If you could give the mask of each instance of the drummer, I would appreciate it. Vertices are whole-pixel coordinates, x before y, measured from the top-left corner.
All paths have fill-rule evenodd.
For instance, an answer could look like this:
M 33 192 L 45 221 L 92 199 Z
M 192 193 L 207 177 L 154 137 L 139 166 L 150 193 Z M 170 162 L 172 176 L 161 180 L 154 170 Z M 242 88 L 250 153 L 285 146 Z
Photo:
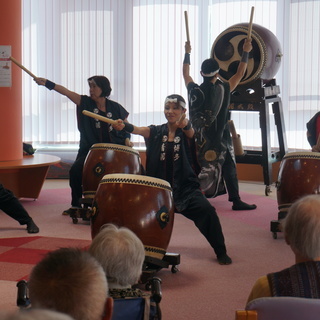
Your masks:
M 81 111 L 86 110 L 111 119 L 123 119 L 125 122 L 129 114 L 120 104 L 108 98 L 112 90 L 108 79 L 104 76 L 93 76 L 88 79 L 90 96 L 78 94 L 48 80 L 43 78 L 34 78 L 35 82 L 39 85 L 43 85 L 50 90 L 53 90 L 67 97 L 77 105 L 77 111 L 78 129 L 80 132 L 80 140 L 78 153 L 76 159 L 71 168 L 69 174 L 69 184 L 71 188 L 71 208 L 63 212 L 64 215 L 69 215 L 73 209 L 81 207 L 80 200 L 82 197 L 82 173 L 86 157 L 92 145 L 98 143 L 111 143 L 131 146 L 130 138 L 130 134 L 124 131 L 117 131 L 109 124 L 83 115 Z
M 117 125 L 113 125 L 116 130 L 125 130 L 130 133 L 141 135 L 145 138 L 146 146 L 146 171 L 147 175 L 165 180 L 169 182 L 173 189 L 173 198 L 177 212 L 192 220 L 211 245 L 217 257 L 219 264 L 224 265 L 228 265 L 232 263 L 231 259 L 227 254 L 224 238 L 220 222 L 215 209 L 201 192 L 196 170 L 198 167 L 194 146 L 194 131 L 189 120 L 185 118 L 186 110 L 186 106 L 184 98 L 179 95 L 174 94 L 166 97 L 164 107 L 164 112 L 167 122 L 161 125 L 151 125 L 147 127 L 138 127 L 128 123 L 124 123 L 120 118 Z
M 229 201 L 233 203 L 232 210 L 251 210 L 256 209 L 256 205 L 243 202 L 240 198 L 235 159 L 228 122 L 229 113 L 228 108 L 230 101 L 230 93 L 237 87 L 245 73 L 249 57 L 249 53 L 252 49 L 251 39 L 246 39 L 243 45 L 243 54 L 236 73 L 226 83 L 222 83 L 218 80 L 220 67 L 217 61 L 211 58 L 204 61 L 201 66 L 201 74 L 203 78 L 203 82 L 200 86 L 195 83 L 189 73 L 191 46 L 189 40 L 185 44 L 185 57 L 183 63 L 183 75 L 188 92 L 190 111 L 190 118 L 195 130 L 195 136 L 198 147 L 198 156 L 201 169 L 199 176 L 201 187 L 207 197 L 214 197 L 226 193 L 225 184 L 229 195 Z

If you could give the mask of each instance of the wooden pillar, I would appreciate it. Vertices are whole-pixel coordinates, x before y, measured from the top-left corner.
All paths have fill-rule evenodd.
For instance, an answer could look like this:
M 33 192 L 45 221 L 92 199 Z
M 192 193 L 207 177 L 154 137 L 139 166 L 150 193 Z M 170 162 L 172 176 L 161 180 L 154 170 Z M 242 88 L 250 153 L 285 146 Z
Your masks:
M 22 159 L 23 155 L 22 144 L 22 70 L 11 63 L 12 79 L 12 87 L 0 87 L 0 161 L 6 161 Z M 21 41 L 22 37 L 21 32 L 21 12 L 22 8 L 21 4 L 21 0 L 9 0 L 7 1 L 0 1 L 0 10 L 1 14 L 0 25 L 0 45 L 7 46 L 11 45 L 11 55 L 19 61 L 21 61 L 22 51 Z

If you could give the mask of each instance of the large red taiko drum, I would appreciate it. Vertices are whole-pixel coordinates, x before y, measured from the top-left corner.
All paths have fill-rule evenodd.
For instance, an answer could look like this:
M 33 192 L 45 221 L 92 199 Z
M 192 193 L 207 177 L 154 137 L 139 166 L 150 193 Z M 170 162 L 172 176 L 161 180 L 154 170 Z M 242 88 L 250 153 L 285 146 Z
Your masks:
M 100 182 L 104 175 L 109 174 L 116 173 L 137 174 L 141 174 L 141 161 L 139 152 L 130 147 L 116 144 L 99 143 L 93 145 L 90 149 L 84 164 L 82 181 L 83 185 L 83 192 L 84 198 L 93 198 Z
M 102 225 L 108 223 L 112 223 L 118 226 L 125 226 L 134 232 L 141 240 L 145 247 L 146 255 L 152 258 L 162 259 L 166 252 L 172 234 L 174 219 L 174 209 L 171 185 L 168 182 L 161 179 L 146 176 L 131 174 L 109 174 L 104 176 L 100 182 L 93 201 L 91 221 L 91 229 L 92 239 L 98 233 Z
M 277 192 L 277 197 L 279 212 L 284 217 L 293 202 L 305 195 L 314 194 L 320 194 L 320 153 L 314 152 L 292 152 L 286 154 L 283 158 L 281 162 L 278 177 L 276 184 Z
M 244 78 L 240 81 L 240 85 L 246 84 L 254 81 L 258 79 L 269 80 L 275 76 L 280 67 L 281 63 L 282 51 L 280 43 L 274 34 L 264 27 L 253 23 L 251 36 L 253 49 L 249 54 L 249 59 L 247 68 Z M 218 61 L 220 68 L 219 74 L 221 79 L 225 81 L 229 80 L 236 72 L 242 56 L 244 40 L 247 38 L 249 23 L 239 23 L 228 28 L 219 35 L 214 42 L 211 51 L 211 57 Z

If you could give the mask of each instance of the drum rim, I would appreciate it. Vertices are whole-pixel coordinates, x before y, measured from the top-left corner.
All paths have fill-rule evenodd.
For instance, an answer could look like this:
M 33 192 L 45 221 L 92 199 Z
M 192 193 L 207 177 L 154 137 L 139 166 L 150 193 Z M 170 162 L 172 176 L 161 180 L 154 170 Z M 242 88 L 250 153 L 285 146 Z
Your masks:
M 170 183 L 165 180 L 149 176 L 133 174 L 119 173 L 114 173 L 110 174 L 104 175 L 99 184 L 108 183 L 127 183 L 132 184 L 145 185 L 166 189 L 170 191 L 172 191 L 172 189 Z
M 123 145 L 107 143 L 96 143 L 91 146 L 90 150 L 103 149 L 107 150 L 111 150 L 126 151 L 130 153 L 134 153 L 138 155 L 140 155 L 139 152 L 131 147 Z
M 283 159 L 297 159 L 301 158 L 306 159 L 320 159 L 320 152 L 315 152 L 309 151 L 311 152 L 290 152 L 284 155 Z

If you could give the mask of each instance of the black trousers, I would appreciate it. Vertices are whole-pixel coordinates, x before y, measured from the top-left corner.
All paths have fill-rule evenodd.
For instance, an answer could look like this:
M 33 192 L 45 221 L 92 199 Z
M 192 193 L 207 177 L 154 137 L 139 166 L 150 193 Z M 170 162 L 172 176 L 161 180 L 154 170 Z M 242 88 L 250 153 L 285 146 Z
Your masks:
M 14 194 L 9 190 L 5 188 L 1 183 L 0 186 L 0 209 L 4 212 L 9 216 L 14 219 L 20 223 L 20 225 L 24 225 L 31 221 L 32 219 L 29 215 L 25 208 L 23 207 L 18 198 L 16 198 Z
M 86 158 L 86 155 L 78 155 L 69 172 L 69 185 L 71 189 L 71 206 L 76 207 L 81 207 L 80 203 L 80 199 L 81 199 L 83 194 L 82 183 L 82 179 L 84 163 Z
M 217 256 L 219 256 L 226 253 L 226 248 L 223 234 L 222 229 L 219 218 L 214 207 L 210 203 L 200 190 L 193 193 L 195 195 L 191 198 L 187 208 L 179 213 L 183 215 L 187 218 L 193 221 L 197 227 L 209 243 L 214 250 Z
M 239 189 L 236 166 L 233 160 L 229 151 L 227 149 L 225 161 L 222 167 L 222 175 L 225 182 L 226 187 L 228 194 L 229 201 L 233 201 L 241 199 L 240 198 L 239 193 Z

